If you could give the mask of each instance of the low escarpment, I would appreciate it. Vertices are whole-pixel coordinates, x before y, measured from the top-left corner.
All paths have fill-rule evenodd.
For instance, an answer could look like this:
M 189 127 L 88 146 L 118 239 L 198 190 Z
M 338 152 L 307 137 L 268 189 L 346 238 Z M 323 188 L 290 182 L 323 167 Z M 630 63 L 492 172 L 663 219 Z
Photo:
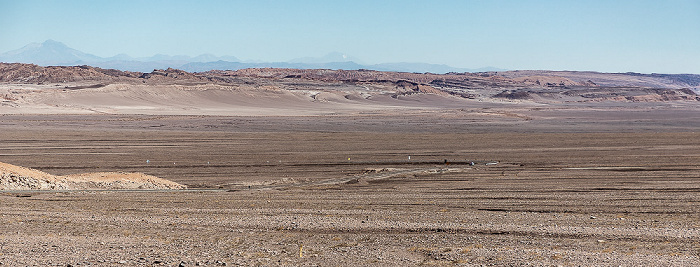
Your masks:
M 91 173 L 61 176 L 53 175 L 37 170 L 0 162 L 0 190 L 107 190 L 130 189 L 182 189 L 186 188 L 185 186 L 174 182 L 153 176 L 141 173 L 109 172 Z

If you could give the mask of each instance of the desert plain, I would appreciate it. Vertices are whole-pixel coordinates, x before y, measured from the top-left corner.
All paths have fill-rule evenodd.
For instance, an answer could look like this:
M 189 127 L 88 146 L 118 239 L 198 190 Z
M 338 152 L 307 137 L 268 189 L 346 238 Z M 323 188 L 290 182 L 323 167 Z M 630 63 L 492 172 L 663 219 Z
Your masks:
M 700 114 L 694 91 L 672 83 L 663 90 L 649 81 L 632 81 L 600 74 L 558 73 L 468 75 L 459 85 L 447 74 L 444 81 L 426 74 L 400 78 L 382 77 L 367 80 L 364 72 L 344 73 L 354 80 L 329 78 L 327 71 L 314 78 L 294 70 L 251 70 L 247 73 L 190 74 L 171 70 L 137 75 L 118 73 L 108 77 L 76 75 L 90 67 L 75 68 L 69 75 L 35 69 L 18 77 L 45 77 L 38 81 L 4 77 L 0 92 L 4 96 L 0 112 L 0 162 L 58 175 L 104 172 L 140 172 L 184 185 L 187 189 L 7 190 L 0 192 L 0 264 L 10 266 L 437 266 L 691 266 L 700 265 Z M 4 70 L 5 74 L 24 70 Z

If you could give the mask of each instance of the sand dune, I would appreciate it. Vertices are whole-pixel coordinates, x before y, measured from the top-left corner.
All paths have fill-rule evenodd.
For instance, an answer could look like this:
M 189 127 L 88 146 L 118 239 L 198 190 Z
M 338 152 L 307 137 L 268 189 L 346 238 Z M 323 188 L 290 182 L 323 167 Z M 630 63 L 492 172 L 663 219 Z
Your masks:
M 315 90 L 287 90 L 276 87 L 256 88 L 241 86 L 226 86 L 213 84 L 195 85 L 153 85 L 111 84 L 103 87 L 68 90 L 54 86 L 29 85 L 5 85 L 0 91 L 14 92 L 13 98 L 4 105 L 0 105 L 0 113 L 7 114 L 93 114 L 97 113 L 116 114 L 185 115 L 228 115 L 232 116 L 279 115 L 285 116 L 294 115 L 317 115 L 385 110 L 418 109 L 464 106 L 475 101 L 451 96 L 441 96 L 433 94 L 401 95 L 374 90 L 348 91 L 330 90 L 322 88 Z

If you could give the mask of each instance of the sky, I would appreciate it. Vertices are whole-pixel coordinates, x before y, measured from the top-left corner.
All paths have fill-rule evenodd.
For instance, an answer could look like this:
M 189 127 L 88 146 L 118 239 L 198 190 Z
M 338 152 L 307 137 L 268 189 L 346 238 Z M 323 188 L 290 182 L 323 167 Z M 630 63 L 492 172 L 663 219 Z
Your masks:
M 0 0 L 0 53 L 20 48 L 30 43 L 52 39 L 84 52 L 106 57 L 124 53 L 134 57 L 145 57 L 157 54 L 197 56 L 201 54 L 230 55 L 245 60 L 276 62 L 302 57 L 319 57 L 332 52 L 340 52 L 359 59 L 365 64 L 396 62 L 419 62 L 441 64 L 464 68 L 494 67 L 508 69 L 585 70 L 607 72 L 676 73 L 700 73 L 700 0 L 580 0 L 529 1 L 525 0 L 398 1 L 386 0 L 316 1 L 296 0 L 280 1 L 250 0 L 195 1 L 71 0 Z

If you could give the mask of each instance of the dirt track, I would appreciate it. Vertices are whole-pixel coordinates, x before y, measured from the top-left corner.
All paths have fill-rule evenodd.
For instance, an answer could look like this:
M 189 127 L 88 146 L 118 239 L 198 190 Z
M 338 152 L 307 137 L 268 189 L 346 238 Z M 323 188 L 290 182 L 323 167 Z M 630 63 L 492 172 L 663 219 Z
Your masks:
M 358 115 L 352 123 L 345 117 L 217 117 L 195 116 L 37 116 L 21 115 L 3 116 L 0 120 L 0 161 L 39 169 L 56 175 L 103 171 L 139 171 L 195 187 L 218 189 L 164 192 L 98 191 L 6 193 L 0 196 L 0 262 L 9 265 L 168 265 L 256 265 L 522 265 L 695 265 L 699 264 L 700 189 L 700 134 L 690 131 L 697 128 L 682 116 L 666 116 L 619 126 L 613 117 L 602 118 L 596 127 L 594 117 L 543 117 L 544 112 L 526 114 L 535 120 L 499 115 L 452 124 L 433 113 L 405 117 Z

